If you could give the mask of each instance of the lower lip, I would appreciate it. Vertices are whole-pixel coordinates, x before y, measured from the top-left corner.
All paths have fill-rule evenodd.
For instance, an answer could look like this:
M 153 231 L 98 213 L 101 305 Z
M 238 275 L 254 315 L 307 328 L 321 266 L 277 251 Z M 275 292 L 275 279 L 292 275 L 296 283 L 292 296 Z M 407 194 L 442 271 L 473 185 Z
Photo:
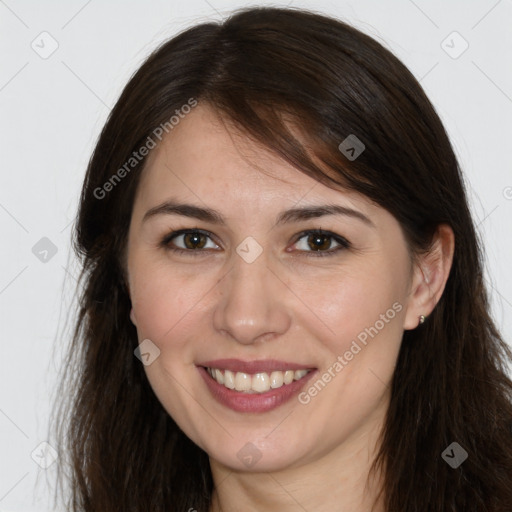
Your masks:
M 302 378 L 289 384 L 286 384 L 276 389 L 271 389 L 267 392 L 261 393 L 245 393 L 229 389 L 222 385 L 212 378 L 204 367 L 197 367 L 212 395 L 218 402 L 238 412 L 262 413 L 275 409 L 289 400 L 296 395 L 298 395 L 300 391 L 316 372 L 316 370 L 312 370 Z

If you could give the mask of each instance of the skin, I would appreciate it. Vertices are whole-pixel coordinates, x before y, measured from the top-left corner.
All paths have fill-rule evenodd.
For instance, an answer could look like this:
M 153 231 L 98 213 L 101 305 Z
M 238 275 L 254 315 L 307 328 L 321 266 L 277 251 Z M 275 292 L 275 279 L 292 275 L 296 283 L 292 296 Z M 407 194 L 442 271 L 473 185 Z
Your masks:
M 136 325 L 139 341 L 149 339 L 160 349 L 160 355 L 144 369 L 157 397 L 186 435 L 208 453 L 215 485 L 211 511 L 295 511 L 299 508 L 318 511 L 369 511 L 383 475 L 375 475 L 364 488 L 390 399 L 389 387 L 404 330 L 417 328 L 420 314 L 429 315 L 442 294 L 453 256 L 453 234 L 448 226 L 440 226 L 431 251 L 413 263 L 399 224 L 392 215 L 360 194 L 325 187 L 221 122 L 209 107 L 199 104 L 149 155 L 134 202 L 127 249 L 127 272 L 132 303 L 131 321 Z M 266 413 L 239 413 L 225 407 L 212 398 L 195 365 L 216 358 L 279 359 L 317 368 L 320 376 L 329 369 L 364 329 L 374 325 L 397 302 L 402 308 L 306 405 L 294 399 Z M 284 209 L 330 203 L 349 207 L 365 215 L 373 225 L 347 215 L 331 215 L 275 226 L 275 218 Z M 171 198 L 220 211 L 226 222 L 221 225 L 176 215 L 160 214 L 143 221 L 145 212 Z M 351 246 L 324 257 L 315 256 L 315 236 L 300 235 L 302 231 L 320 228 L 347 239 Z M 168 244 L 202 254 L 178 254 L 158 244 L 167 234 L 182 228 L 209 230 L 213 237 L 190 238 L 188 247 L 181 235 Z M 235 249 L 249 235 L 264 249 L 254 262 L 248 264 Z M 237 452 L 250 441 L 262 456 L 250 469 L 237 456 Z M 319 242 L 324 252 L 340 247 L 336 239 L 327 237 Z M 380 500 L 374 510 L 383 510 Z

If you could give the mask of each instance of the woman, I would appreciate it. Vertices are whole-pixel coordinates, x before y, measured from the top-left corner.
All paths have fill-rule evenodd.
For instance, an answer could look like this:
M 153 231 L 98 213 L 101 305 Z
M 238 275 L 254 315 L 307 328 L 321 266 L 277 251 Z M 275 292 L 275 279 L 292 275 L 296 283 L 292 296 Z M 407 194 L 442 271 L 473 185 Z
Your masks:
M 73 494 L 68 508 L 75 511 L 253 510 L 462 511 L 512 511 L 512 408 L 507 364 L 512 356 L 490 317 L 482 270 L 482 257 L 457 161 L 441 121 L 417 81 L 398 59 L 371 38 L 339 21 L 306 11 L 275 8 L 253 8 L 240 11 L 221 24 L 207 22 L 184 31 L 153 53 L 127 84 L 99 138 L 83 186 L 74 243 L 83 260 L 83 293 L 65 383 L 73 398 L 60 412 L 70 463 Z

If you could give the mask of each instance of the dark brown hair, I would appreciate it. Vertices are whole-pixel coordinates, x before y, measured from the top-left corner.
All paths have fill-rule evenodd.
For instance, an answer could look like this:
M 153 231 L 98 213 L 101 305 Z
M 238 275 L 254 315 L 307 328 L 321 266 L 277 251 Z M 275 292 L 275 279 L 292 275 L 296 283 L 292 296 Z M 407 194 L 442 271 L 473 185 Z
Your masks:
M 127 234 L 136 189 L 145 157 L 98 199 L 100 190 L 159 127 L 192 98 L 209 105 L 248 136 L 314 179 L 360 192 L 390 212 L 400 223 L 412 254 L 428 250 L 435 227 L 446 222 L 455 233 L 455 250 L 452 268 L 443 295 L 426 323 L 416 330 L 405 331 L 392 382 L 392 394 L 379 453 L 373 468 L 384 468 L 384 493 L 387 512 L 510 512 L 512 508 L 512 383 L 506 372 L 512 354 L 491 319 L 483 274 L 482 251 L 468 207 L 461 171 L 443 125 L 416 79 L 387 48 L 344 22 L 305 10 L 260 7 L 240 10 L 221 23 L 205 23 L 192 27 L 166 42 L 148 58 L 127 84 L 101 133 L 85 176 L 72 244 L 83 263 L 78 316 L 64 376 L 58 420 L 61 455 L 70 454 L 67 470 L 71 488 L 68 510 L 90 512 L 208 510 L 213 484 L 207 454 L 185 436 L 157 399 L 134 352 L 138 344 L 136 330 L 129 320 L 130 300 L 126 285 L 124 260 Z M 337 147 L 351 133 L 365 144 L 365 152 L 351 162 Z M 455 470 L 440 455 L 454 441 L 468 452 L 469 458 Z M 302 140 L 292 133 L 290 122 L 301 130 Z

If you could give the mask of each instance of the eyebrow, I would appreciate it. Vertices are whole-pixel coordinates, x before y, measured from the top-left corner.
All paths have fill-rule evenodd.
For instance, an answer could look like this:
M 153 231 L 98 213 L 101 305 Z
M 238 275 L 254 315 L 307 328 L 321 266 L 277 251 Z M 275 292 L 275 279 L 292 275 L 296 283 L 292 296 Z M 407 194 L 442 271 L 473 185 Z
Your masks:
M 278 226 L 282 224 L 296 222 L 331 215 L 342 215 L 354 218 L 361 221 L 367 225 L 375 228 L 375 224 L 365 215 L 357 210 L 343 206 L 334 204 L 325 204 L 306 207 L 292 208 L 284 211 L 279 214 L 274 225 Z M 142 222 L 158 215 L 178 215 L 203 221 L 219 225 L 225 224 L 225 220 L 221 213 L 214 209 L 201 207 L 195 205 L 177 202 L 178 201 L 169 200 L 148 210 L 144 215 Z

